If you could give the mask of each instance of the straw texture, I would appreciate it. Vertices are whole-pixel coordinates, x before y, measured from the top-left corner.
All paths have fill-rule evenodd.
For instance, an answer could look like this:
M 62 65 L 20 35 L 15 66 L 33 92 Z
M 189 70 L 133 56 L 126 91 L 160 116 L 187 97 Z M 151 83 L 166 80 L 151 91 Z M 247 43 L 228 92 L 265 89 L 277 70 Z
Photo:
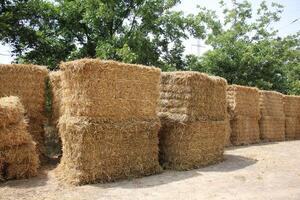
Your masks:
M 285 122 L 284 103 L 283 98 L 285 97 L 280 93 L 272 91 L 267 91 L 261 90 L 260 93 L 260 102 L 261 116 L 262 116 L 259 123 L 260 125 L 260 136 L 262 140 L 267 141 L 281 141 L 285 140 Z
M 159 97 L 159 88 L 160 74 L 160 69 L 138 65 L 125 64 L 113 61 L 104 61 L 96 59 L 83 59 L 75 61 L 62 63 L 60 67 L 62 71 L 62 97 L 64 100 L 62 103 L 62 108 L 67 115 L 74 116 L 85 116 L 119 120 L 132 119 L 144 119 L 155 118 L 157 114 L 157 100 Z
M 286 130 L 285 131 L 286 139 L 288 140 L 292 140 L 300 137 L 300 128 L 297 127 L 300 120 L 300 96 L 288 95 L 284 95 L 284 112 L 286 117 L 285 126 Z
M 277 141 L 281 141 L 285 140 L 285 118 L 283 117 L 265 116 L 266 117 L 262 117 L 260 121 L 260 135 L 262 140 L 270 142 Z
M 285 139 L 288 140 L 294 140 L 296 136 L 297 128 L 298 118 L 296 117 L 285 117 Z
M 226 100 L 226 92 L 227 83 L 225 79 L 196 72 L 162 72 L 159 117 L 179 122 L 190 122 L 207 120 L 218 121 L 225 120 L 226 114 L 226 107 L 224 107 Z
M 217 77 L 212 77 L 202 73 L 194 72 L 166 72 L 162 74 L 161 87 L 159 117 L 162 123 L 162 127 L 159 134 L 160 140 L 160 161 L 163 167 L 171 169 L 182 170 L 187 170 L 215 163 L 222 160 L 224 145 L 226 130 L 226 91 L 227 83 L 224 79 Z
M 20 97 L 22 103 L 27 112 L 26 111 L 26 116 L 28 119 L 30 133 L 32 134 L 34 140 L 40 147 L 39 151 L 42 155 L 44 152 L 44 140 L 43 142 L 44 132 L 43 127 L 45 120 L 45 81 L 48 75 L 48 71 L 46 67 L 33 65 L 17 64 L 0 64 L 0 97 L 11 96 L 16 96 Z
M 157 112 L 159 93 L 160 70 L 156 68 L 120 63 L 113 61 L 104 61 L 96 59 L 82 59 L 75 61 L 62 63 L 60 67 L 62 71 L 61 80 L 61 96 L 64 101 L 61 102 L 63 113 L 59 121 L 59 131 L 61 136 L 63 147 L 63 154 L 60 165 L 56 170 L 57 177 L 64 182 L 75 185 L 80 185 L 88 183 L 103 182 L 108 182 L 123 178 L 144 176 L 156 173 L 161 170 L 158 159 L 158 134 L 160 122 L 157 116 Z
M 222 161 L 223 157 L 224 147 L 224 136 L 226 129 L 225 125 L 225 121 L 211 121 L 203 122 L 200 121 L 196 122 L 192 122 L 184 124 L 176 123 L 168 123 L 162 126 L 163 127 L 160 131 L 160 160 L 164 168 L 168 169 L 183 170 L 187 170 L 205 166 L 216 163 Z
M 231 130 L 232 128 L 231 139 L 233 145 L 246 145 L 251 144 L 258 143 L 260 139 L 260 135 L 258 119 L 257 118 L 244 116 L 240 115 L 242 116 L 235 117 L 232 121 L 231 119 Z
M 24 108 L 19 98 L 11 96 L 13 97 L 8 97 L 0 98 L 0 111 L 1 119 L 6 123 L 1 123 L 0 130 L 0 179 L 4 180 L 7 179 L 12 179 L 27 178 L 36 175 L 39 162 L 35 144 L 33 141 L 31 136 L 27 129 L 27 122 L 24 117 Z
M 233 119 L 235 116 L 243 116 L 259 118 L 260 116 L 259 98 L 260 98 L 258 89 L 253 87 L 249 87 L 237 85 L 229 85 L 227 89 L 227 97 L 228 111 L 230 115 L 231 115 Z
M 244 145 L 258 143 L 259 141 L 259 123 L 260 115 L 259 98 L 260 98 L 258 89 L 253 87 L 248 87 L 236 85 L 230 85 L 227 89 L 227 106 L 228 112 L 230 116 L 231 138 L 231 143 L 234 145 Z

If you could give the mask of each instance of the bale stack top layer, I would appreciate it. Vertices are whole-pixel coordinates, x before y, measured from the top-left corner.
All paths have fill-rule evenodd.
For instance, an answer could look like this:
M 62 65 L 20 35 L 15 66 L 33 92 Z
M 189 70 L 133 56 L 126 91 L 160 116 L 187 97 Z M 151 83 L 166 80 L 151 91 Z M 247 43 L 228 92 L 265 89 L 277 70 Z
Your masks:
M 253 117 L 258 118 L 260 117 L 259 98 L 259 91 L 257 88 L 253 87 L 249 87 L 237 85 L 229 85 L 227 89 L 227 97 L 228 111 L 231 116 L 231 117 L 242 116 Z
M 46 67 L 42 66 L 21 64 L 0 64 L 0 97 L 9 96 L 19 96 L 23 104 L 26 109 L 28 116 L 37 119 L 44 118 L 45 91 L 45 80 L 48 75 L 48 71 Z
M 290 95 L 284 95 L 284 110 L 285 116 L 290 117 L 300 117 L 300 96 Z
M 213 76 L 208 76 L 207 74 L 196 72 L 163 72 L 162 74 L 160 98 L 160 106 L 159 115 L 161 119 L 163 119 L 178 122 L 188 122 L 212 120 L 217 121 L 225 120 L 226 116 L 226 91 L 227 83 L 225 79 Z
M 118 120 L 137 119 L 143 119 L 156 118 L 157 105 L 159 97 L 159 84 L 161 70 L 157 68 L 138 65 L 128 64 L 111 61 L 105 61 L 97 59 L 82 59 L 70 62 L 63 63 L 59 66 L 63 72 L 62 79 L 62 97 L 64 101 L 62 104 L 62 109 L 66 115 L 75 116 L 83 116 L 94 117 Z
M 0 127 L 1 127 L 15 123 L 19 122 L 22 119 L 25 112 L 23 105 L 21 103 L 19 98 L 14 96 L 12 97 L 6 97 L 0 98 Z
M 273 116 L 284 117 L 284 109 L 283 98 L 283 94 L 273 91 L 268 91 L 262 90 L 258 93 L 260 93 L 260 103 L 261 115 L 264 116 Z

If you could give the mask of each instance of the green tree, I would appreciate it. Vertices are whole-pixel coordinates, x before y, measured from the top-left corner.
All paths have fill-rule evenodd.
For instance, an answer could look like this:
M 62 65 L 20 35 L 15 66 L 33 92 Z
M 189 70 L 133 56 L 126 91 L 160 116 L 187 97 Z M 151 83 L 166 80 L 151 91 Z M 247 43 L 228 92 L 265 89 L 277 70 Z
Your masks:
M 213 49 L 209 51 L 201 58 L 189 60 L 188 69 L 203 71 L 226 78 L 230 84 L 239 84 L 243 85 L 256 86 L 262 89 L 275 90 L 285 93 L 299 93 L 299 53 L 296 49 L 299 45 L 299 33 L 285 37 L 278 37 L 278 31 L 272 28 L 272 24 L 280 20 L 280 16 L 283 11 L 283 7 L 279 4 L 273 3 L 269 7 L 264 0 L 258 8 L 254 17 L 254 11 L 251 5 L 247 0 L 240 3 L 235 0 L 231 0 L 232 5 L 230 9 L 222 0 L 219 5 L 223 8 L 224 19 L 220 20 L 214 12 L 201 7 L 197 17 L 205 21 L 206 26 L 209 30 L 206 40 L 207 44 L 211 45 Z
M 180 0 L 124 0 L 54 0 L 50 1 L 42 0 L 4 0 L 0 6 L 0 23 L 1 27 L 0 38 L 2 42 L 11 44 L 18 61 L 47 65 L 54 69 L 60 61 L 86 57 L 121 60 L 120 61 L 153 65 L 167 69 L 181 69 L 184 64 L 184 59 L 183 57 L 184 47 L 181 42 L 191 36 L 199 38 L 204 36 L 204 30 L 200 23 L 194 20 L 194 15 L 184 16 L 182 12 L 176 12 L 171 10 Z

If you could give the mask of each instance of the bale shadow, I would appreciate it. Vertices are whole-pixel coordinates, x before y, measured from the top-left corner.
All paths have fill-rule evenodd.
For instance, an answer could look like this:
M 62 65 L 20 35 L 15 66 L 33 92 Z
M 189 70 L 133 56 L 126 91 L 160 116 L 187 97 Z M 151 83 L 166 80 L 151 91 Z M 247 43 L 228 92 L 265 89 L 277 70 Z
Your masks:
M 21 188 L 25 189 L 27 188 L 31 188 L 44 186 L 46 185 L 48 180 L 49 180 L 48 173 L 48 172 L 56 167 L 55 165 L 48 165 L 40 168 L 37 176 L 32 178 L 16 180 L 10 180 L 0 183 L 0 187 L 6 187 Z
M 224 161 L 218 164 L 209 166 L 208 167 L 197 169 L 201 172 L 230 172 L 242 169 L 252 165 L 256 163 L 258 161 L 255 159 L 249 158 L 242 156 L 229 154 L 225 154 L 224 157 Z
M 265 142 L 261 141 L 260 143 L 245 145 L 234 146 L 226 147 L 226 151 L 227 150 L 242 149 L 252 147 L 266 146 L 271 145 L 277 144 L 280 142 Z M 285 141 L 280 141 L 283 142 L 287 142 Z
M 176 171 L 166 170 L 159 174 L 153 175 L 145 177 L 137 178 L 135 178 L 127 180 L 118 181 L 113 183 L 100 184 L 96 184 L 90 185 L 94 187 L 107 188 L 125 188 L 129 189 L 142 188 L 149 188 L 167 184 L 175 182 L 177 182 L 185 180 L 199 176 L 203 175 L 202 174 L 196 170 L 186 171 Z
M 179 171 L 167 170 L 163 171 L 163 173 L 146 177 L 129 180 L 125 180 L 113 183 L 101 184 L 94 184 L 89 186 L 104 188 L 127 188 L 131 189 L 142 188 L 147 188 L 154 187 L 171 183 L 183 181 L 192 178 L 205 175 L 205 173 L 212 172 L 229 172 L 245 168 L 256 163 L 257 160 L 241 156 L 235 155 L 225 154 L 225 158 L 223 162 L 203 168 L 196 169 L 188 171 Z

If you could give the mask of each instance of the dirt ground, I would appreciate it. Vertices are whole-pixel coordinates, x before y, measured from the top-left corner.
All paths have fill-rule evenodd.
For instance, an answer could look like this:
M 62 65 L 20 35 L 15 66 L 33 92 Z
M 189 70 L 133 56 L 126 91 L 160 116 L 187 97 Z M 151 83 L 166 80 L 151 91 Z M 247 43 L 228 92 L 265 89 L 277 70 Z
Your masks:
M 71 200 L 92 199 L 123 199 L 127 200 L 138 199 L 168 199 L 172 200 L 179 199 L 187 200 L 192 199 L 222 199 L 226 200 L 261 199 L 283 200 L 291 199 L 300 200 L 300 141 L 291 141 L 289 142 L 273 143 L 258 145 L 232 148 L 227 150 L 225 156 L 225 161 L 217 165 L 190 171 L 181 172 L 171 171 L 166 171 L 161 174 L 143 178 L 107 184 L 97 184 L 78 187 L 73 187 L 59 184 L 55 179 L 53 175 L 53 170 L 55 166 L 50 166 L 42 170 L 39 176 L 29 180 L 10 181 L 0 184 L 0 199 L 6 200 L 11 199 L 65 199 Z

